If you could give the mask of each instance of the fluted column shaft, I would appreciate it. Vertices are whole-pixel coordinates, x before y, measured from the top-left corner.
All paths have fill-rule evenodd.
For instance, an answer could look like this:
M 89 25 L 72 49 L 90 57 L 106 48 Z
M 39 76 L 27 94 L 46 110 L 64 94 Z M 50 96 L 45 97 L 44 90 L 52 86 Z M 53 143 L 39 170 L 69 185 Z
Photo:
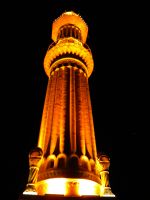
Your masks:
M 95 160 L 96 156 L 96 148 L 95 141 L 94 128 L 92 114 L 87 75 L 83 71 L 83 70 L 78 68 L 78 66 L 72 66 L 70 65 L 61 67 L 56 69 L 51 75 L 49 79 L 48 84 L 42 117 L 40 133 L 38 146 L 43 149 L 43 153 L 47 156 L 53 154 L 57 154 L 64 153 L 68 155 L 75 153 L 79 156 L 86 155 L 90 158 Z

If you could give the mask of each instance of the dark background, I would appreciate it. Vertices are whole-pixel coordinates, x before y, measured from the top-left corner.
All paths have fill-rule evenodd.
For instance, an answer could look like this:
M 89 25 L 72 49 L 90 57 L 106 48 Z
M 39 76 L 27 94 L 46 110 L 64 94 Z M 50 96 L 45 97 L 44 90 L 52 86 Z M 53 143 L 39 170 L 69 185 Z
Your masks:
M 37 143 L 42 112 L 46 89 L 48 79 L 44 71 L 43 62 L 48 46 L 52 43 L 51 36 L 52 21 L 65 11 L 72 10 L 83 17 L 89 28 L 87 42 L 93 54 L 94 64 L 94 70 L 89 80 L 97 147 L 98 151 L 103 152 L 110 156 L 111 163 L 110 168 L 110 183 L 114 194 L 121 200 L 134 199 L 138 182 L 139 173 L 138 169 L 139 163 L 139 155 L 142 149 L 143 144 L 142 139 L 145 133 L 149 133 L 149 129 L 143 123 L 143 118 L 147 115 L 142 111 L 146 111 L 145 103 L 147 98 L 144 90 L 143 83 L 145 80 L 141 71 L 143 64 L 142 50 L 143 36 L 143 24 L 141 19 L 143 11 L 141 5 L 137 3 L 125 2 L 120 3 L 112 1 L 103 1 L 93 0 L 89 1 L 77 0 L 49 0 L 45 1 L 22 1 L 10 3 L 6 2 L 3 13 L 4 27 L 1 32 L 5 35 L 1 39 L 4 44 L 2 56 L 3 64 L 1 67 L 1 93 L 2 91 L 1 99 L 4 104 L 1 104 L 2 126 L 2 150 L 4 157 L 2 161 L 4 176 L 3 186 L 10 199 L 17 200 L 20 194 L 24 191 L 28 176 L 28 153 Z

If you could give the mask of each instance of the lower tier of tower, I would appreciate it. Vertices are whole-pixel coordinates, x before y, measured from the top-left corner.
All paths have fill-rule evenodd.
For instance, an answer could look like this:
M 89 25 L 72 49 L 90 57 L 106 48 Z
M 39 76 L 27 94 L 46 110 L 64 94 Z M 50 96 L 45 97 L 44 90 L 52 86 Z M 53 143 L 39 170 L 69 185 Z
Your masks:
M 65 197 L 62 195 L 43 195 L 45 196 L 37 195 L 21 195 L 18 200 L 117 200 L 117 198 L 115 197 L 107 197 L 93 196 L 89 196 L 73 197 Z

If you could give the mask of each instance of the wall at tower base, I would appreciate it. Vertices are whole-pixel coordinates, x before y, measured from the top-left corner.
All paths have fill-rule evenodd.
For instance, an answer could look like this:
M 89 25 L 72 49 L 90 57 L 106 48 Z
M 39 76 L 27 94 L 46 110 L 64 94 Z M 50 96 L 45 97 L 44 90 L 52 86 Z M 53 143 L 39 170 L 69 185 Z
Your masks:
M 61 195 L 46 195 L 42 196 L 38 195 L 21 195 L 18 200 L 119 200 L 115 197 L 104 197 L 90 196 L 74 197 L 66 197 L 65 195 L 65 197 Z

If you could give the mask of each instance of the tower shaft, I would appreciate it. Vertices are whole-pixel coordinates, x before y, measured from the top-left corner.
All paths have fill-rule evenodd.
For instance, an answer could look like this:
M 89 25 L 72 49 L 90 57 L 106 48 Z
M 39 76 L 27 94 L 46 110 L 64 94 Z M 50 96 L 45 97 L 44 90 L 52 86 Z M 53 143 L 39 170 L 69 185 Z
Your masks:
M 74 154 L 78 155 L 80 157 L 81 155 L 85 156 L 89 159 L 93 159 L 96 160 L 96 148 L 95 141 L 94 128 L 92 116 L 91 104 L 90 99 L 88 82 L 88 78 L 85 72 L 76 65 L 70 63 L 66 63 L 59 66 L 54 70 L 49 79 L 47 89 L 43 112 L 40 131 L 38 146 L 42 149 L 44 154 L 46 157 L 53 154 L 57 156 L 60 154 L 65 154 L 66 156 L 70 156 Z

